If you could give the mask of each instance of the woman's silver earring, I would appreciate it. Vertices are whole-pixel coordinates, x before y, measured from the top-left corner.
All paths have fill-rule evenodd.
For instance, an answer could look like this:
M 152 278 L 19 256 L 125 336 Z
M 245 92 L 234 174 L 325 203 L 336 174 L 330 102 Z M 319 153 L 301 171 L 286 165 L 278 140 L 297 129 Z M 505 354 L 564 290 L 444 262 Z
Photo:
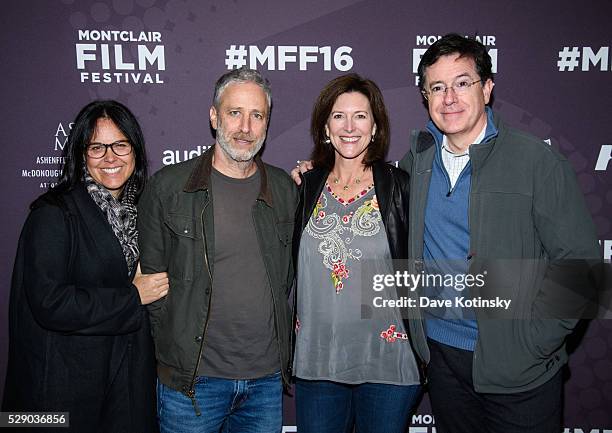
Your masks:
M 329 144 L 331 143 L 331 141 L 329 137 L 327 137 L 324 141 L 324 143 Z

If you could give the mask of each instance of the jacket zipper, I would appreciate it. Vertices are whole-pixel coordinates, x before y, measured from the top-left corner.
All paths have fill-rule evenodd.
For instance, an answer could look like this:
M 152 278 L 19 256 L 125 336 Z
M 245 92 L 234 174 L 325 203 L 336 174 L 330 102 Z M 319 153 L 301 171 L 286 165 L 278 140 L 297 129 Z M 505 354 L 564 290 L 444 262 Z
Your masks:
M 426 364 L 419 355 L 416 350 L 416 344 L 413 340 L 411 333 L 411 325 L 409 321 L 407 331 L 411 348 L 411 352 L 413 353 L 421 381 L 423 385 L 427 384 Z M 389 173 L 392 179 L 392 181 L 389 194 L 387 196 L 387 202 L 389 205 L 387 209 L 386 215 L 383 216 L 383 224 L 387 236 L 387 240 L 390 244 L 389 234 L 385 220 L 386 219 L 388 224 L 389 217 L 391 210 L 391 205 L 393 201 L 395 182 L 390 168 Z M 408 250 L 410 247 L 408 244 Z M 420 320 L 420 314 L 418 320 Z M 409 212 L 408 217 L 409 219 Z M 376 189 L 376 183 L 375 186 Z
M 201 412 L 196 400 L 195 387 L 195 382 L 203 351 L 204 339 L 207 329 L 209 321 L 213 286 L 213 278 L 211 273 L 207 247 L 206 233 L 204 223 L 204 213 L 208 205 L 208 201 L 201 212 L 201 217 L 205 265 L 210 281 L 210 292 L 207 310 L 207 316 L 205 322 L 204 328 L 202 332 L 200 345 L 196 365 L 193 373 L 191 382 L 189 387 L 186 391 L 187 396 L 191 399 L 196 416 L 201 416 Z
M 467 269 L 469 273 L 472 263 L 472 259 L 474 254 L 472 246 L 473 233 L 471 221 L 472 221 L 471 215 L 473 207 L 472 205 L 473 195 L 473 189 L 477 175 L 474 165 L 472 163 L 472 170 L 469 193 L 468 202 L 469 209 L 468 210 L 468 227 L 470 239 L 469 244 L 468 256 L 466 258 L 468 262 L 468 267 Z M 476 341 L 473 353 L 472 370 L 472 381 L 475 388 L 476 384 L 475 375 L 476 368 L 477 354 L 477 350 L 479 345 L 480 337 L 480 332 L 478 332 Z M 474 311 L 478 328 L 478 315 L 476 310 L 475 313 Z M 470 154 L 470 164 L 472 160 L 472 156 Z
M 278 348 L 279 360 L 281 376 L 283 382 L 289 383 L 289 380 L 285 378 L 281 353 L 280 335 L 278 331 L 277 315 L 277 304 L 271 279 L 267 268 L 264 262 L 264 268 L 265 268 L 271 292 L 273 303 L 273 310 L 274 326 Z M 254 226 L 259 240 L 261 236 L 255 220 L 254 214 L 252 212 L 252 217 Z M 255 205 L 257 206 L 260 201 L 258 198 Z M 260 251 L 261 253 L 261 245 L 259 245 Z M 261 257 L 264 257 L 263 253 Z
M 297 332 L 296 328 L 297 322 L 297 282 L 298 264 L 296 259 L 293 264 L 294 275 L 293 284 L 293 299 L 291 312 L 290 345 L 289 360 L 290 378 L 293 374 L 293 368 L 295 356 L 295 350 L 297 343 Z M 306 191 L 305 178 L 300 174 L 303 185 L 304 186 L 298 190 L 300 195 L 299 199 L 302 203 L 302 209 L 300 219 L 295 221 L 296 225 L 299 220 L 300 227 L 300 238 L 305 226 L 309 221 L 305 219 L 306 207 Z M 293 258 L 293 250 L 294 246 L 292 243 L 292 260 Z
M 419 372 L 422 374 L 423 384 L 424 385 L 428 384 L 427 369 L 427 363 L 423 360 L 421 360 L 419 355 L 415 353 L 417 359 Z M 418 327 L 422 333 L 422 335 L 425 339 L 425 349 L 428 350 L 427 336 L 423 322 L 424 319 L 419 308 L 417 311 L 418 317 L 414 326 Z M 417 262 L 420 262 L 424 267 L 423 252 L 422 247 L 419 251 L 419 254 L 415 251 L 410 242 L 409 244 L 409 258 L 411 254 L 415 257 L 419 256 L 419 259 L 414 259 L 414 269 L 416 273 Z M 412 166 L 419 167 L 422 159 L 419 153 L 415 152 Z M 410 183 L 410 191 L 413 191 L 414 187 L 413 183 L 416 179 L 416 176 L 411 176 Z M 409 211 L 409 231 L 412 218 Z M 436 164 L 435 158 L 436 156 L 434 152 L 434 159 L 431 164 Z M 445 174 L 450 186 L 450 181 L 447 174 Z M 421 239 L 425 235 L 421 232 Z M 426 171 L 419 173 L 423 175 Z M 423 217 L 425 210 L 423 207 Z M 430 172 L 433 170 L 430 167 Z

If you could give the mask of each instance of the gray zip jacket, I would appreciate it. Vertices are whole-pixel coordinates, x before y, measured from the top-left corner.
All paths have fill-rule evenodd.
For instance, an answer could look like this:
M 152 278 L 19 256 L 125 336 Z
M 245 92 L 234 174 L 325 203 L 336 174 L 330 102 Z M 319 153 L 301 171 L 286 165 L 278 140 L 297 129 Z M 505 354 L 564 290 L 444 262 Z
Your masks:
M 601 260 L 595 228 L 569 162 L 553 148 L 535 137 L 504 125 L 489 109 L 489 119 L 497 128 L 498 134 L 485 142 L 472 145 L 469 151 L 472 168 L 469 210 L 470 243 L 468 260 L 471 275 L 486 272 L 485 287 L 470 289 L 466 297 L 499 297 L 512 300 L 510 310 L 475 309 L 478 326 L 478 338 L 473 357 L 473 383 L 476 391 L 488 393 L 516 393 L 536 388 L 551 379 L 567 361 L 565 341 L 592 298 L 594 290 L 589 274 L 592 265 Z M 430 125 L 430 131 L 413 133 L 411 149 L 399 165 L 411 175 L 409 222 L 409 254 L 413 259 L 412 272 L 422 272 L 425 211 L 436 145 L 442 134 Z

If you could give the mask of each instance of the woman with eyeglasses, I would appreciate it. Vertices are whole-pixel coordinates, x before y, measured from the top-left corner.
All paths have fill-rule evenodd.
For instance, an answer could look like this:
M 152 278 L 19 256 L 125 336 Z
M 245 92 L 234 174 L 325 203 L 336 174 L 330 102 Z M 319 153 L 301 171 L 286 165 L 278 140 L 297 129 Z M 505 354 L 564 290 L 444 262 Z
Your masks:
M 157 432 L 155 405 L 155 362 L 147 312 L 144 306 L 166 295 L 169 286 L 166 273 L 142 275 L 139 270 L 138 234 L 136 228 L 136 204 L 147 177 L 147 166 L 143 135 L 135 117 L 125 106 L 115 101 L 94 101 L 83 108 L 76 118 L 64 150 L 65 162 L 59 184 L 34 201 L 20 237 L 12 278 L 9 312 L 9 359 L 3 406 L 4 411 L 35 412 L 69 412 L 69 427 L 61 431 L 84 432 Z

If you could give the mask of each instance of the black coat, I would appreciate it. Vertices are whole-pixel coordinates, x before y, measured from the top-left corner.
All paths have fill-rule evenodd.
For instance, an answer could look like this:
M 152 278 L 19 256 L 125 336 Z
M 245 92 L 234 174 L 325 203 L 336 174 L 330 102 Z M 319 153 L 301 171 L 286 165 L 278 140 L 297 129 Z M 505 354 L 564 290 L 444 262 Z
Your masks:
M 156 432 L 154 353 L 146 309 L 141 305 L 137 289 L 133 285 L 121 247 L 105 217 L 81 184 L 72 190 L 59 196 L 47 193 L 34 203 L 21 234 L 13 273 L 9 309 L 9 360 L 3 406 L 4 411 L 55 411 L 70 412 L 70 428 L 60 431 L 125 433 Z M 45 431 L 37 427 L 34 432 Z

